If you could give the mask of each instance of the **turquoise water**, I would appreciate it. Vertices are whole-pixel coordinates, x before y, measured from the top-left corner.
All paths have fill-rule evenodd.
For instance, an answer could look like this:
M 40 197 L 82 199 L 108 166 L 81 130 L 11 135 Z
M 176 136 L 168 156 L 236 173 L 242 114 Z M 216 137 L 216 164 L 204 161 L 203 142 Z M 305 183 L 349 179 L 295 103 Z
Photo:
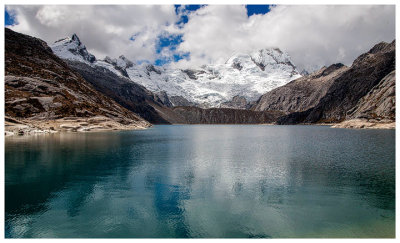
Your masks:
M 88 237 L 117 238 L 221 237 L 225 238 L 236 237 L 295 238 L 310 237 L 339 238 L 358 237 L 395 237 L 395 130 L 363 130 L 335 129 L 323 126 L 208 125 L 168 126 L 153 126 L 149 130 L 95 133 L 75 133 L 5 138 L 5 238 L 37 237 L 52 238 L 84 238 Z

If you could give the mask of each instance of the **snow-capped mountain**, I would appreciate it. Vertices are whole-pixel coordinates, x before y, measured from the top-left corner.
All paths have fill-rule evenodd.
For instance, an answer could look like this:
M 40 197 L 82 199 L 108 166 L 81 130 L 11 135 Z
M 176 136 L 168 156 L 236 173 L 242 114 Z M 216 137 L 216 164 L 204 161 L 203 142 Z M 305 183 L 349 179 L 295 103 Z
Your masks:
M 120 69 L 117 65 L 117 60 L 106 57 L 105 60 L 97 60 L 94 55 L 90 54 L 87 50 L 85 45 L 80 41 L 79 37 L 75 34 L 73 34 L 72 37 L 67 37 L 59 40 L 50 45 L 49 45 L 52 50 L 54 54 L 63 59 L 74 61 L 82 62 L 92 66 L 94 65 L 99 66 L 106 68 L 120 76 L 124 76 Z M 125 59 L 122 55 L 119 59 Z
M 90 65 L 100 66 L 106 68 L 120 76 L 124 76 L 137 83 L 142 85 L 152 92 L 157 93 L 166 92 L 172 104 L 177 105 L 184 103 L 194 103 L 204 107 L 220 107 L 222 103 L 231 101 L 233 97 L 240 97 L 245 98 L 247 102 L 255 101 L 263 94 L 275 88 L 283 85 L 301 76 L 291 61 L 289 55 L 277 48 L 271 49 L 264 49 L 250 53 L 234 53 L 225 63 L 217 64 L 210 64 L 190 69 L 174 69 L 163 66 L 161 67 L 143 63 L 144 64 L 137 65 L 123 56 L 116 59 L 107 57 L 103 60 L 96 60 L 92 54 L 88 53 L 84 45 L 80 42 L 78 37 L 74 34 L 72 38 L 66 38 L 56 42 L 51 47 L 55 54 L 64 59 L 84 62 Z
M 73 33 L 72 37 L 67 37 L 59 40 L 50 46 L 52 50 L 55 54 L 61 58 L 66 59 L 80 61 L 86 61 L 92 63 L 96 60 L 95 56 L 89 53 L 86 48 L 81 42 L 77 35 Z

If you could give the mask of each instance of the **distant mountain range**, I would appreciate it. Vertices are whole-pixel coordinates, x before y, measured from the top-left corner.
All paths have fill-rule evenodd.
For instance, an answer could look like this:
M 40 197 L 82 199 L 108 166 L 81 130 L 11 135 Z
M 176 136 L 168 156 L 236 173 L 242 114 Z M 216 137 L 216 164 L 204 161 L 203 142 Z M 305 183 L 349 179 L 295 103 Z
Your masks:
M 44 129 L 67 130 L 91 130 L 90 127 L 118 129 L 141 128 L 149 126 L 149 122 L 153 124 L 218 124 L 229 123 L 233 124 L 260 123 L 294 124 L 305 123 L 340 123 L 345 127 L 373 127 L 377 124 L 395 124 L 395 42 L 377 44 L 368 52 L 358 57 L 350 67 L 337 63 L 310 74 L 303 72 L 301 76 L 288 54 L 277 49 L 264 49 L 249 53 L 235 53 L 223 63 L 205 65 L 188 69 L 175 69 L 147 64 L 137 64 L 123 56 L 99 60 L 87 51 L 85 46 L 76 35 L 59 40 L 49 46 L 42 40 L 5 29 L 5 105 L 6 119 L 15 127 L 17 123 L 39 127 Z M 38 126 L 46 121 L 47 126 Z M 60 121 L 53 124 L 53 120 Z
M 260 50 L 249 53 L 236 53 L 227 59 L 225 63 L 204 65 L 187 69 L 176 69 L 144 63 L 140 65 L 135 64 L 122 55 L 118 58 L 114 59 L 107 57 L 103 60 L 99 60 L 89 53 L 84 45 L 75 34 L 70 38 L 68 37 L 55 42 L 50 46 L 55 54 L 64 60 L 78 61 L 94 67 L 103 67 L 120 76 L 128 78 L 134 82 L 157 94 L 165 92 L 173 106 L 188 105 L 194 105 L 205 108 L 214 107 L 229 107 L 229 103 L 235 96 L 246 100 L 246 104 L 255 101 L 264 93 L 289 82 L 301 76 L 292 62 L 289 55 L 277 48 Z M 243 106 L 231 108 L 246 108 Z

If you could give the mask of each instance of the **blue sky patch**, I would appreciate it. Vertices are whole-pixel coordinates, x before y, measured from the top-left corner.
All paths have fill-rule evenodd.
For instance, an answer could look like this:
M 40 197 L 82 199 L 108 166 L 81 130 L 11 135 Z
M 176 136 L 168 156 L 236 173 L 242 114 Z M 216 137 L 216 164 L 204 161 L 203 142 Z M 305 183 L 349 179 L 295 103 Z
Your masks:
M 170 48 L 168 49 L 172 51 L 177 49 L 176 48 L 182 41 L 183 43 L 182 37 L 184 36 L 180 35 L 176 35 L 174 34 L 170 35 L 166 33 L 167 34 L 160 35 L 156 44 L 156 53 L 161 53 L 161 51 L 165 48 Z
M 179 44 L 183 42 L 182 38 L 183 36 L 182 35 L 170 34 L 166 33 L 160 36 L 159 36 L 158 40 L 156 44 L 156 53 L 161 55 L 160 56 L 155 62 L 155 65 L 161 66 L 167 63 L 174 62 L 176 62 L 182 59 L 186 59 L 190 57 L 190 53 L 175 53 L 171 56 L 162 56 L 161 52 L 165 49 L 167 49 L 172 52 L 175 52 Z
M 10 26 L 16 24 L 16 20 L 14 15 L 11 13 L 9 13 L 5 8 L 5 26 Z
M 191 12 L 196 11 L 206 5 L 174 5 L 175 7 L 175 13 L 179 16 L 180 16 L 179 20 L 175 24 L 181 27 L 188 22 L 188 14 Z
M 161 66 L 165 64 L 167 64 L 173 62 L 178 62 L 180 60 L 184 59 L 189 60 L 190 56 L 190 54 L 188 51 L 187 53 L 177 54 L 172 55 L 172 57 L 168 57 L 164 56 L 161 57 L 156 60 L 155 60 L 154 64 L 157 66 Z
M 183 42 L 182 35 L 171 35 L 165 34 L 158 37 L 156 45 L 156 53 L 159 54 L 159 58 L 155 60 L 154 64 L 160 66 L 172 62 L 177 62 L 183 59 L 190 59 L 190 53 L 188 52 L 184 53 L 180 53 L 176 52 L 177 47 Z M 175 24 L 180 28 L 184 28 L 183 27 L 189 20 L 188 15 L 192 12 L 196 11 L 206 5 L 174 5 L 176 15 L 180 18 Z M 173 53 L 172 56 L 162 56 L 162 51 L 166 48 Z
M 268 13 L 270 10 L 270 6 L 273 6 L 271 5 L 246 5 L 247 12 L 247 16 L 249 17 L 255 14 L 263 14 L 261 15 Z

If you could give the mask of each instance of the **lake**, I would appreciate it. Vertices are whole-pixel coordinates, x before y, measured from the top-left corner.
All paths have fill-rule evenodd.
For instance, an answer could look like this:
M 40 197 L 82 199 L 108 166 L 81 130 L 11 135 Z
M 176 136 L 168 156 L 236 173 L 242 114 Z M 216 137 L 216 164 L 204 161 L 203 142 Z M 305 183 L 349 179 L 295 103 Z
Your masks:
M 311 238 L 358 238 L 395 237 L 395 130 L 363 130 L 337 129 L 324 126 L 223 125 L 158 125 L 146 130 L 85 133 L 63 133 L 48 135 L 9 137 L 5 139 L 5 238 L 183 238 L 187 237 L 202 238 Z

